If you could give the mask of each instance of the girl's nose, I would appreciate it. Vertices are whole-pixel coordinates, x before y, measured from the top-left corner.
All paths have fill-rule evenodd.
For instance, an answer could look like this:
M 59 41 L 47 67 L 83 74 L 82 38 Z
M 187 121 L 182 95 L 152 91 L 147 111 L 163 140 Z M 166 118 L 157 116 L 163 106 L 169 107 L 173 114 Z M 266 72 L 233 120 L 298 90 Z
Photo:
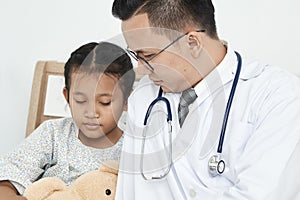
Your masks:
M 85 115 L 85 117 L 90 118 L 99 118 L 100 116 L 99 112 L 97 111 L 96 110 L 95 105 L 89 105 L 86 110 Z

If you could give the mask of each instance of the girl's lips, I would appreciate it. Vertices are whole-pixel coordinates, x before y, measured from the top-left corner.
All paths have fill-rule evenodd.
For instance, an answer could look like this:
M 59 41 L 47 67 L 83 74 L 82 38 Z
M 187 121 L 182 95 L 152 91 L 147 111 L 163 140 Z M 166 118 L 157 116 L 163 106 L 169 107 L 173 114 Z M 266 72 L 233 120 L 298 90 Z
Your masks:
M 101 126 L 99 124 L 89 123 L 84 123 L 84 126 L 89 130 L 95 130 L 99 128 Z

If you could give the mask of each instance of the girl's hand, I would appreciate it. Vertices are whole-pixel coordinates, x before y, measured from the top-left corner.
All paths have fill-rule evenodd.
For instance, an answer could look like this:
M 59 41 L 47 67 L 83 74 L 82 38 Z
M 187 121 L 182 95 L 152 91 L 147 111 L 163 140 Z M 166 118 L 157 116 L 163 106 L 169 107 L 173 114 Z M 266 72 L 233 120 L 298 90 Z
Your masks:
M 14 186 L 8 181 L 0 181 L 0 200 L 26 200 L 28 199 L 22 196 L 18 195 L 18 193 Z

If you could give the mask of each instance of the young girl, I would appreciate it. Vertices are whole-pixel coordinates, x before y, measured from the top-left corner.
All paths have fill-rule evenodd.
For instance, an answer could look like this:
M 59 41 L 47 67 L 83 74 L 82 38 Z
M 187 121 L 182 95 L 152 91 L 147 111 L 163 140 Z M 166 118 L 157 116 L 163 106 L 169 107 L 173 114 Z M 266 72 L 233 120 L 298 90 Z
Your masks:
M 117 123 L 126 105 L 127 99 L 131 91 L 135 77 L 132 67 L 131 61 L 123 49 L 113 44 L 106 42 L 98 43 L 89 43 L 82 46 L 73 52 L 65 65 L 65 86 L 63 93 L 70 107 L 72 118 L 65 118 L 47 121 L 41 124 L 17 149 L 5 156 L 0 157 L 0 199 L 10 200 L 15 199 L 26 199 L 22 195 L 26 187 L 43 177 L 50 177 L 55 176 L 60 178 L 68 184 L 69 184 L 84 173 L 98 168 L 102 162 L 109 160 L 118 160 L 120 155 L 123 138 L 122 131 L 118 128 Z

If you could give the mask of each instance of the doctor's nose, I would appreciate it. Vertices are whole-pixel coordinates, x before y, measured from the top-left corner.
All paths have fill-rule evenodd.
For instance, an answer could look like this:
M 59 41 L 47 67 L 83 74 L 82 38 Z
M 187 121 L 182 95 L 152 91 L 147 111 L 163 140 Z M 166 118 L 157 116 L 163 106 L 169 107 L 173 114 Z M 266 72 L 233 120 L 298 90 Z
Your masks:
M 153 71 L 152 65 L 151 67 L 152 69 L 149 68 L 148 64 L 141 60 L 138 61 L 138 65 L 137 70 L 136 68 L 138 74 L 143 75 L 148 75 L 152 73 Z

